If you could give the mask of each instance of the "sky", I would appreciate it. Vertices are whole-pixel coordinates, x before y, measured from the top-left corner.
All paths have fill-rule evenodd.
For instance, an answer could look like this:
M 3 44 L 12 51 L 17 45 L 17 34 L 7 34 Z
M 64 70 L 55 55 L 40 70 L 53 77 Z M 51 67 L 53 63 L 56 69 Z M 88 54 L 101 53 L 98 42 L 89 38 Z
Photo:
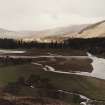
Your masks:
M 0 0 L 0 28 L 5 28 L 11 30 L 42 30 L 46 29 L 59 27 L 72 25 L 77 24 L 88 24 L 103 20 L 105 19 L 105 0 Z

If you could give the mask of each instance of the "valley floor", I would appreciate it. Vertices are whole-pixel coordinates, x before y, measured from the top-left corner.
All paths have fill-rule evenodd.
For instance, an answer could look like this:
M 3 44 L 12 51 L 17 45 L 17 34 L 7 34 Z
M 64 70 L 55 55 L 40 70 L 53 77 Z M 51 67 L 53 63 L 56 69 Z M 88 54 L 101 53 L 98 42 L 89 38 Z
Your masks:
M 9 50 L 9 53 L 6 49 L 4 53 L 3 50 L 0 53 L 0 81 L 1 93 L 2 93 L 0 97 L 4 96 L 5 94 L 2 90 L 10 84 L 14 84 L 20 77 L 24 77 L 25 81 L 30 77 L 30 75 L 40 76 L 40 78 L 45 78 L 50 80 L 50 82 L 57 91 L 61 90 L 60 91 L 60 100 L 66 103 L 69 103 L 69 105 L 79 105 L 80 103 L 84 105 L 88 105 L 87 99 L 79 96 L 79 94 L 80 94 L 89 98 L 89 102 L 93 102 L 96 103 L 92 105 L 105 105 L 105 81 L 104 74 L 105 60 L 101 58 L 96 57 L 86 52 L 69 50 L 65 50 L 57 49 L 59 50 L 54 50 L 46 49 L 48 50 L 38 49 L 31 49 L 33 50 L 24 51 L 26 50 L 21 50 L 20 52 L 15 50 L 13 52 Z M 18 92 L 18 96 L 26 96 L 35 97 L 36 87 L 35 83 L 32 82 L 32 84 L 28 86 L 26 85 L 22 85 L 20 90 Z M 71 94 L 65 93 L 64 94 L 64 90 L 66 92 L 73 93 L 73 97 Z M 7 91 L 6 96 L 11 94 L 12 96 L 12 93 L 8 93 L 8 92 Z M 17 63 L 17 61 L 23 62 L 21 63 Z M 41 83 L 42 87 L 44 86 Z M 31 104 L 26 104 L 29 105 Z M 59 105 L 61 104 L 56 104 Z M 62 104 L 65 105 L 67 104 Z

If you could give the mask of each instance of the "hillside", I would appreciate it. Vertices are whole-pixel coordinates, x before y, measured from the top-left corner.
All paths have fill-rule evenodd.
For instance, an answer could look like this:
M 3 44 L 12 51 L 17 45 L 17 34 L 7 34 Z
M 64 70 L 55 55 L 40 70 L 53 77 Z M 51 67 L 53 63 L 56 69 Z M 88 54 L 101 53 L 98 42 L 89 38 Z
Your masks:
M 38 31 L 12 31 L 0 28 L 0 38 L 18 39 L 23 39 L 25 41 L 32 41 L 45 42 L 47 43 L 52 41 L 54 42 L 58 41 L 56 42 L 63 42 L 61 41 L 66 40 L 70 38 L 88 38 L 101 37 L 105 37 L 105 20 L 101 21 L 97 23 L 91 24 L 90 25 L 88 24 L 74 25 L 66 27 L 62 27 L 51 29 L 44 30 Z
M 97 23 L 87 26 L 87 27 L 80 31 L 78 37 L 84 38 L 88 38 L 101 37 L 105 37 L 105 20 L 101 21 Z
M 63 42 L 61 41 L 65 40 L 69 38 L 72 38 L 75 37 L 73 38 L 77 37 L 78 32 L 82 30 L 83 29 L 88 26 L 87 24 L 84 24 L 80 25 L 76 25 L 65 27 L 54 29 L 49 31 L 51 32 L 52 30 L 52 34 L 47 35 L 44 37 L 40 38 L 40 41 L 45 42 L 52 42 L 50 41 L 57 42 L 55 41 L 59 42 Z M 48 31 L 48 33 L 49 33 L 49 32 Z
M 4 38 L 15 39 L 23 39 L 25 41 L 30 41 L 37 40 L 35 41 L 43 42 L 43 41 L 45 42 L 53 40 L 56 40 L 56 37 L 58 41 L 60 40 L 64 40 L 66 37 L 71 36 L 69 37 L 74 37 L 74 33 L 76 36 L 76 32 L 77 33 L 86 26 L 88 25 L 75 25 L 73 26 L 63 27 L 51 29 L 39 31 L 12 31 L 4 29 L 1 28 L 0 31 L 0 38 Z

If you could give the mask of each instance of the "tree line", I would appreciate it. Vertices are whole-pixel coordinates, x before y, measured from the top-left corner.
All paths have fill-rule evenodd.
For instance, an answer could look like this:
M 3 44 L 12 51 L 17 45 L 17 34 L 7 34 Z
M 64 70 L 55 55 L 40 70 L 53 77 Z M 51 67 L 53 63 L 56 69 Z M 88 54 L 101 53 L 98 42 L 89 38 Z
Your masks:
M 26 42 L 22 40 L 6 39 L 7 38 L 3 39 L 0 39 L 0 48 L 9 49 L 22 48 L 61 48 L 63 44 L 62 43 L 54 42 L 53 41 L 50 43 L 41 43 L 36 41 L 32 41 Z
M 86 38 L 88 39 L 80 38 L 77 38 L 73 39 L 69 39 L 64 42 L 67 44 L 67 47 L 74 49 L 84 50 L 88 52 L 90 52 L 94 54 L 100 54 L 105 53 L 105 38 Z
M 59 48 L 63 49 L 68 48 L 77 49 L 90 51 L 94 53 L 96 52 L 100 53 L 105 51 L 104 46 L 105 48 L 105 38 L 90 38 L 86 39 L 80 38 L 73 38 L 75 39 L 71 38 L 73 39 L 69 38 L 71 39 L 65 40 L 64 41 L 60 43 L 56 41 L 56 42 L 51 41 L 50 43 L 43 43 L 45 42 L 41 43 L 36 41 L 26 42 L 22 40 L 6 39 L 0 39 L 0 48 L 12 49 L 19 48 Z

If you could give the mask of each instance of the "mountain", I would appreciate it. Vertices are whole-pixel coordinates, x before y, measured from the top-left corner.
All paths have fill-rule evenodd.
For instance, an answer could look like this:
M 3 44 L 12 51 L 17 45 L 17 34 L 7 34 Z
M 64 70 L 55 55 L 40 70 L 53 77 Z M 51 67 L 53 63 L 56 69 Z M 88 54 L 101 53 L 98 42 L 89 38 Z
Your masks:
M 0 29 L 0 33 L 3 32 L 8 32 L 8 30 L 1 28 Z
M 54 41 L 58 40 L 56 41 L 61 41 L 65 39 L 65 38 L 72 37 L 76 37 L 74 36 L 78 34 L 75 33 L 77 33 L 82 29 L 88 25 L 72 25 L 74 26 L 63 27 L 52 29 L 45 30 L 39 31 L 11 31 L 4 29 L 1 28 L 0 31 L 0 38 L 4 38 L 15 39 L 23 39 L 25 41 L 32 41 L 34 40 L 42 42 L 51 42 L 52 40 Z
M 101 21 L 97 23 L 88 25 L 89 24 L 75 25 L 70 26 L 66 27 L 62 27 L 53 29 L 44 30 L 40 31 L 12 31 L 0 28 L 0 38 L 18 39 L 21 39 L 25 41 L 31 41 L 46 42 L 46 43 L 49 42 L 53 41 L 53 42 L 55 41 L 60 42 L 66 39 L 71 38 L 88 38 L 101 37 L 105 37 L 105 20 Z
M 21 32 L 11 31 L 4 29 L 0 29 L 0 38 L 14 39 L 21 39 L 25 37 L 28 37 L 28 33 Z
M 48 30 L 43 34 L 45 34 L 44 37 L 41 37 L 39 38 L 41 42 L 52 42 L 50 41 L 56 42 L 54 41 L 60 42 L 64 40 L 70 38 L 71 38 L 75 37 L 73 38 L 77 37 L 78 32 L 87 26 L 89 25 L 85 24 L 82 24 L 84 25 L 75 25 L 66 27 L 58 28 L 50 30 Z
M 87 38 L 101 37 L 105 37 L 105 20 L 104 20 L 102 21 L 101 21 L 97 23 L 90 25 L 83 29 L 78 33 L 78 37 Z

